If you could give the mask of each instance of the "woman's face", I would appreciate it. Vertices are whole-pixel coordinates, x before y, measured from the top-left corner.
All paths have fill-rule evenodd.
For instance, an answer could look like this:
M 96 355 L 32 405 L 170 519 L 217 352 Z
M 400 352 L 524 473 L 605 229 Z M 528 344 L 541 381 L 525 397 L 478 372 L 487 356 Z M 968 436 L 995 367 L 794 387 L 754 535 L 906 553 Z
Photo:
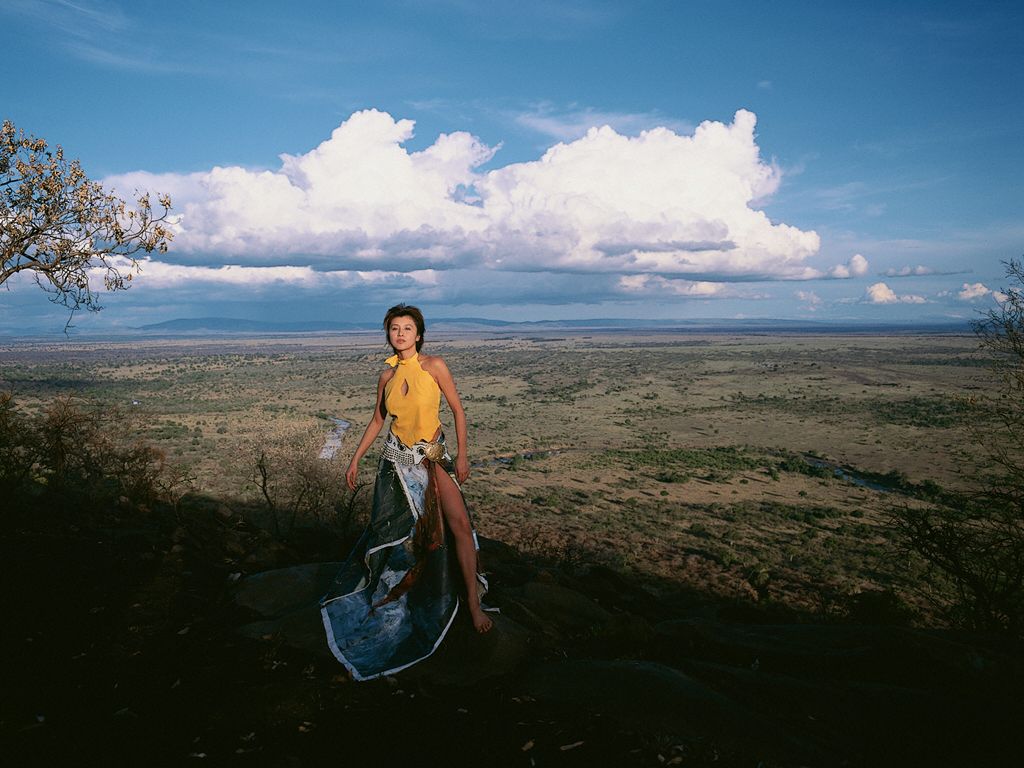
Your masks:
M 415 345 L 419 338 L 415 321 L 409 316 L 396 316 L 390 323 L 388 332 L 390 344 L 394 348 L 396 352 L 402 352 L 411 348 L 415 350 Z

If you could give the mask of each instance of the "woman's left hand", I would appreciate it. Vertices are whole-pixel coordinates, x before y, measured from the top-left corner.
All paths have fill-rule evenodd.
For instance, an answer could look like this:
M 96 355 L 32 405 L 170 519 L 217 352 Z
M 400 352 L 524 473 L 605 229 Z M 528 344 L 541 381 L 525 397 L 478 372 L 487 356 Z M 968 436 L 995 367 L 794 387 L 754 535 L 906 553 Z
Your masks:
M 455 463 L 455 469 L 456 477 L 460 484 L 465 482 L 469 478 L 470 471 L 468 458 L 461 454 L 457 456 Z

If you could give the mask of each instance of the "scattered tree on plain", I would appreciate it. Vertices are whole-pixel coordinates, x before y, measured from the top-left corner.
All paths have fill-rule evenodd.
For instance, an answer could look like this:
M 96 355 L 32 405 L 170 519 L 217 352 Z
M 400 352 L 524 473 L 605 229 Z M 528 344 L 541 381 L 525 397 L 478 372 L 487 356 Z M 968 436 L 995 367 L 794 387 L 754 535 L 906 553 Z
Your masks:
M 106 290 L 125 290 L 139 267 L 136 257 L 139 253 L 165 252 L 173 235 L 166 224 L 172 201 L 165 194 L 159 197 L 156 211 L 148 194 L 139 194 L 134 208 L 87 177 L 77 160 L 67 160 L 59 144 L 52 152 L 45 141 L 20 131 L 9 121 L 3 122 L 0 132 L 0 286 L 20 272 L 28 272 L 55 303 L 74 309 L 99 310 L 100 306 L 89 279 L 90 270 L 100 270 Z

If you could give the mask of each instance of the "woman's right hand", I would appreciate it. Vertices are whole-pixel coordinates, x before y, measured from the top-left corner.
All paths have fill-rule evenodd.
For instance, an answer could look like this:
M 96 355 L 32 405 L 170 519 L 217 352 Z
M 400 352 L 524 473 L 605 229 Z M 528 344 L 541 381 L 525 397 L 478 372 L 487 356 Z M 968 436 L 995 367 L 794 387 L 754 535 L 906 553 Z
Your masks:
M 345 473 L 347 487 L 354 492 L 356 489 L 356 483 L 358 472 L 358 459 L 353 459 Z

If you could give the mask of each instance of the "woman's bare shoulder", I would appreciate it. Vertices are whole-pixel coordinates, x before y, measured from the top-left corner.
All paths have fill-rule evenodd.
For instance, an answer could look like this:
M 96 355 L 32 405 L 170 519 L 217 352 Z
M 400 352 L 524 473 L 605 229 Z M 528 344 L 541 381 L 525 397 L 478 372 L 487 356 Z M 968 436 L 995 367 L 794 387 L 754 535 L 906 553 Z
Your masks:
M 428 355 L 421 353 L 419 355 L 420 366 L 426 371 L 435 374 L 449 371 L 443 358 L 439 355 Z

